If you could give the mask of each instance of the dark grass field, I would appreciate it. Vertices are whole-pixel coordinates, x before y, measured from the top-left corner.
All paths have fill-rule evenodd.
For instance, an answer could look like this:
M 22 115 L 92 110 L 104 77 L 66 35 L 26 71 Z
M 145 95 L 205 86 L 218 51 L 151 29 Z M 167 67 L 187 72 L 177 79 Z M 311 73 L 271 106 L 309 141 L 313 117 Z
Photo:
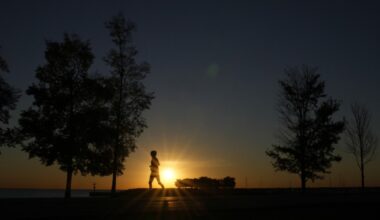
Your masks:
M 376 188 L 368 189 L 364 192 L 358 189 L 345 189 L 311 189 L 305 192 L 287 189 L 246 189 L 224 190 L 179 190 L 175 189 L 157 190 L 136 189 L 118 192 L 116 196 L 111 196 L 106 193 L 99 193 L 87 198 L 73 198 L 68 200 L 57 198 L 0 199 L 0 219 L 106 219 L 238 219 L 338 219 L 355 218 L 362 219 L 368 216 L 377 219 L 380 214 L 380 189 Z

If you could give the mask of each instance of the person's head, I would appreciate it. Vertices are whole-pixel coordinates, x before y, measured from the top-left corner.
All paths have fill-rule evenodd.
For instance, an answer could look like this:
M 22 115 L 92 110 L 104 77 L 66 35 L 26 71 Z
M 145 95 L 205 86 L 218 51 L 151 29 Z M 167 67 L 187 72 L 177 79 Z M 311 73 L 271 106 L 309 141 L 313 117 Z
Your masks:
M 152 153 L 150 153 L 152 157 L 156 157 L 157 153 L 154 149 L 153 151 L 150 152 Z

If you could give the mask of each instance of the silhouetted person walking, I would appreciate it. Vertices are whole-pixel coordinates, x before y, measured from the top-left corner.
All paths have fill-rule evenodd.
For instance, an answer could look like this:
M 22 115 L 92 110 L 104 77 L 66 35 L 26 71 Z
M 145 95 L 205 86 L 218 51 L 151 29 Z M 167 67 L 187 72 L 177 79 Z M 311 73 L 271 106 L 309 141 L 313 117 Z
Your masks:
M 151 150 L 151 155 L 152 159 L 151 161 L 150 168 L 151 172 L 149 180 L 149 189 L 152 189 L 152 183 L 154 179 L 155 178 L 156 178 L 159 185 L 164 189 L 164 185 L 161 183 L 160 179 L 159 170 L 159 166 L 160 164 L 158 158 L 155 156 L 157 156 L 157 152 L 153 150 L 152 152 Z

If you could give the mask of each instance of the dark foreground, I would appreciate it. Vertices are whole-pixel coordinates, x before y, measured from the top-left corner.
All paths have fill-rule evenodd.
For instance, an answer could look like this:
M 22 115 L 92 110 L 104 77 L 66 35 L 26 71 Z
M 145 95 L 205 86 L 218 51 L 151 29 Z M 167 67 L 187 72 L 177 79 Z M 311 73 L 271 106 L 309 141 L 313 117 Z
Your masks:
M 229 219 L 319 219 L 327 219 L 362 218 L 373 215 L 376 220 L 379 214 L 380 202 L 380 190 L 374 189 L 364 192 L 353 189 L 348 190 L 340 189 L 317 189 L 302 193 L 298 191 L 284 190 L 226 190 L 214 191 L 180 190 L 171 189 L 150 191 L 142 189 L 122 191 L 113 197 L 103 194 L 86 198 L 74 198 L 69 200 L 45 198 L 38 199 L 34 198 L 28 199 L 0 199 L 0 219 L 90 219 L 94 220 L 101 219 Z

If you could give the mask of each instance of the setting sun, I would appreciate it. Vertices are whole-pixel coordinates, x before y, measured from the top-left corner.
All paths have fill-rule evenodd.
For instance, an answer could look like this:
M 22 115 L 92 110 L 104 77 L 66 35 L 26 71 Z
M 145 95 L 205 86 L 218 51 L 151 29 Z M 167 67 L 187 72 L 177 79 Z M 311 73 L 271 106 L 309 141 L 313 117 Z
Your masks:
M 174 173 L 173 169 L 169 168 L 165 168 L 162 172 L 163 181 L 167 183 L 172 183 L 174 181 L 175 177 L 175 171 Z

